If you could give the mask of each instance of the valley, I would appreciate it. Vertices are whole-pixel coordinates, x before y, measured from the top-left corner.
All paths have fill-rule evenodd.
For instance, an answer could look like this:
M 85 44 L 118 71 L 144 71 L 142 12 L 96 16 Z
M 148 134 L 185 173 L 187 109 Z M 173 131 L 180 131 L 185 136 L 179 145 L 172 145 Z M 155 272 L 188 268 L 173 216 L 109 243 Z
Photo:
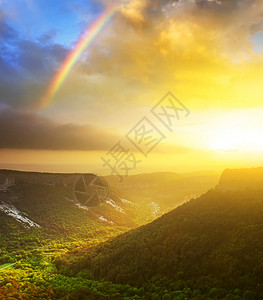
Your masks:
M 254 173 L 257 178 L 260 170 L 226 170 L 219 179 L 216 174 L 177 174 L 173 173 L 161 174 L 155 173 L 130 176 L 123 186 L 119 185 L 114 177 L 105 177 L 110 187 L 106 199 L 97 207 L 86 207 L 73 200 L 74 184 L 60 181 L 58 174 L 55 184 L 47 180 L 35 183 L 13 176 L 5 170 L 2 174 L 2 185 L 7 184 L 0 192 L 0 298 L 16 297 L 22 299 L 256 299 L 263 294 L 263 287 L 260 282 L 263 248 L 263 189 L 261 185 L 253 185 L 254 176 L 243 177 L 243 173 Z M 229 189 L 229 176 L 236 184 L 234 189 Z

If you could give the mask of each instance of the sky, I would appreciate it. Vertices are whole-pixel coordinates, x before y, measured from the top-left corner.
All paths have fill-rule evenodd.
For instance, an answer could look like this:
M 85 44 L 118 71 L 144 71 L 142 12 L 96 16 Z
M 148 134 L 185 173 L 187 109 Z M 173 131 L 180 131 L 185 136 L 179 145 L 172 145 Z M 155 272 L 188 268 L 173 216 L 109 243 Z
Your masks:
M 191 172 L 201 170 L 214 170 L 220 172 L 226 168 L 234 168 L 262 166 L 263 136 L 262 100 L 263 83 L 263 2 L 258 0 L 128 0 L 118 1 L 100 0 L 96 1 L 84 0 L 65 1 L 37 0 L 0 0 L 0 168 L 58 172 L 88 172 L 121 175 L 149 172 Z M 63 76 L 61 72 L 84 39 L 91 40 L 85 44 Z M 55 84 L 57 89 L 52 95 L 48 92 Z M 56 78 L 62 79 L 56 86 Z

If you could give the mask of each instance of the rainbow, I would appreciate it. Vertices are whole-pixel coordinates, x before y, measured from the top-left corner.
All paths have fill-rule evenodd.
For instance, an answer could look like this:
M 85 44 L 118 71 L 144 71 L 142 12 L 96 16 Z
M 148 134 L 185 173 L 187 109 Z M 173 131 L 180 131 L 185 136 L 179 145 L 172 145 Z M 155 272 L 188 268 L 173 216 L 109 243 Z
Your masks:
M 41 106 L 44 107 L 48 106 L 52 99 L 55 95 L 67 77 L 69 73 L 76 63 L 82 54 L 91 43 L 98 34 L 105 26 L 118 9 L 119 9 L 120 5 L 113 5 L 104 11 L 86 30 L 82 37 L 78 41 L 73 49 L 66 58 L 62 64 L 49 85 L 44 97 L 41 100 Z

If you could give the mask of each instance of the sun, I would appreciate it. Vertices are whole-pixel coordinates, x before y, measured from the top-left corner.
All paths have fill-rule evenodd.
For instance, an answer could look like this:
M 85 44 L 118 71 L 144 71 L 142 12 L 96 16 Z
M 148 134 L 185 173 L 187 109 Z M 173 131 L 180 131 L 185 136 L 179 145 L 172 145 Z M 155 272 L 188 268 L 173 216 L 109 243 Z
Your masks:
M 209 143 L 209 150 L 222 151 L 232 151 L 236 149 L 237 145 L 237 139 L 239 139 L 240 132 L 232 130 L 223 129 L 219 130 L 215 130 L 214 135 L 210 140 Z
M 216 124 L 212 124 L 208 132 L 207 141 L 208 145 L 208 149 L 214 151 L 228 153 L 226 152 L 241 151 L 257 152 L 263 150 L 263 138 L 262 140 L 263 132 L 263 127 L 258 124 L 254 124 L 252 119 L 251 122 L 246 122 L 245 123 L 243 119 L 235 118 L 230 121 L 222 121 Z

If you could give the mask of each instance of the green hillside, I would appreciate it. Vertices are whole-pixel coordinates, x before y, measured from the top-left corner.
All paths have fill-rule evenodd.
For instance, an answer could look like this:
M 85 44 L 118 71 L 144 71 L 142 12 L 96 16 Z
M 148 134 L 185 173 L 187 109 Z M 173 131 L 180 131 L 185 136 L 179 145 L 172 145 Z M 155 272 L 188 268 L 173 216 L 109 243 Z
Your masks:
M 85 274 L 90 274 L 90 279 L 101 279 L 122 284 L 129 284 L 145 290 L 150 295 L 158 293 L 158 289 L 166 292 L 168 299 L 208 299 L 212 298 L 221 299 L 263 299 L 263 286 L 262 282 L 263 270 L 263 191 L 222 192 L 213 190 L 197 199 L 189 202 L 147 225 L 127 233 L 101 245 L 92 251 L 87 250 L 81 261 L 77 261 L 75 256 L 70 253 L 66 255 L 69 265 L 61 267 L 61 262 L 58 258 L 56 264 L 65 274 L 70 273 L 76 275 L 86 269 Z M 72 258 L 75 263 L 69 263 Z
M 174 190 L 179 198 L 181 184 L 182 193 L 186 192 L 188 183 L 189 189 L 196 188 L 202 189 L 210 180 L 204 181 L 205 174 L 184 174 L 162 173 L 136 175 L 126 182 L 127 191 L 119 191 L 114 178 L 109 179 L 111 190 L 106 201 L 97 207 L 90 209 L 76 205 L 72 199 L 72 186 L 61 184 L 66 177 L 61 180 L 57 174 L 57 184 L 50 184 L 50 178 L 37 174 L 19 174 L 20 178 L 33 179 L 38 182 L 32 183 L 20 181 L 6 189 L 4 177 L 1 183 L 0 200 L 0 299 L 157 299 L 263 299 L 263 190 L 254 186 L 238 189 L 228 189 L 221 185 L 225 178 L 225 171 L 219 185 L 198 198 L 193 199 L 145 225 L 138 227 L 154 217 L 147 207 L 149 203 L 145 197 L 151 190 L 154 199 L 158 199 L 158 193 L 164 188 L 172 194 Z M 235 181 L 235 171 L 232 176 L 228 176 L 227 181 Z M 142 194 L 142 198 L 136 198 L 135 193 Z M 244 175 L 241 180 L 246 183 Z M 175 206 L 180 203 L 176 199 Z M 130 191 L 135 191 L 132 197 Z M 247 180 L 252 181 L 250 175 Z

